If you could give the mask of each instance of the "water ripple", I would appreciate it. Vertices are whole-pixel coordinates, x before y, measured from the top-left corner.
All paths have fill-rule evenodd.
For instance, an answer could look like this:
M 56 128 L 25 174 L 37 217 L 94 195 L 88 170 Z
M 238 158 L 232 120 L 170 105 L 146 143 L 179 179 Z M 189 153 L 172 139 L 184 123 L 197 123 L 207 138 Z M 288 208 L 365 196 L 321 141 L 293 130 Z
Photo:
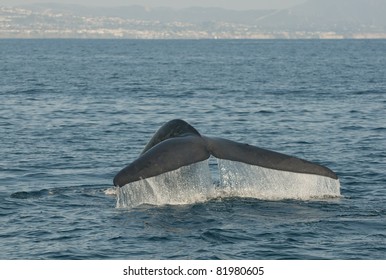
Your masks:
M 342 40 L 272 41 L 147 41 L 123 40 L 1 40 L 0 119 L 0 187 L 1 259 L 384 259 L 385 245 L 385 146 L 386 64 L 383 40 L 349 41 Z M 148 140 L 160 125 L 174 118 L 183 118 L 208 136 L 219 136 L 322 163 L 339 173 L 342 197 L 334 199 L 288 199 L 272 200 L 233 196 L 220 196 L 191 201 L 183 205 L 139 205 L 130 209 L 116 209 L 116 196 L 104 192 L 112 187 L 112 179 L 118 170 L 136 158 Z M 215 168 L 213 162 L 209 162 L 209 170 Z

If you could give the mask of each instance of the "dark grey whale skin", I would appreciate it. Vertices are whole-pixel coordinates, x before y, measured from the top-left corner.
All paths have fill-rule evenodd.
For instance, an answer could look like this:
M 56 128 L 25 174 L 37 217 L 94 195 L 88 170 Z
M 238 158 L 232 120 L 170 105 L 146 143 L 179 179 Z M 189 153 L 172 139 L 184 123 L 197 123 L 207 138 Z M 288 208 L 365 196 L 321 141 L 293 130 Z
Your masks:
M 137 159 L 117 173 L 113 181 L 114 185 L 121 187 L 129 183 L 143 179 L 155 176 L 198 162 L 208 159 L 211 155 L 217 158 L 235 161 L 276 170 L 307 174 L 312 174 L 331 178 L 337 180 L 338 178 L 334 172 L 328 168 L 299 158 L 256 147 L 248 144 L 244 144 L 221 138 L 206 137 L 201 135 L 196 129 L 186 122 L 179 119 L 175 119 L 164 124 L 153 136 Z

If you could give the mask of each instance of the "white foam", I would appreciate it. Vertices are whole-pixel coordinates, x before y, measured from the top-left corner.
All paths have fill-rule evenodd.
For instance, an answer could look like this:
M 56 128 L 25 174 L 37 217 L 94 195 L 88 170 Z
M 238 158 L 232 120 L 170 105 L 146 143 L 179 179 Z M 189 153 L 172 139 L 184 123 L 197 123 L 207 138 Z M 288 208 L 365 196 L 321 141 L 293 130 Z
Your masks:
M 117 195 L 117 187 L 113 186 L 115 187 L 111 187 L 105 190 L 104 191 L 105 194 L 108 195 L 113 196 Z
M 243 163 L 218 159 L 219 174 L 219 186 L 214 186 L 213 181 L 207 160 L 187 166 L 182 167 L 176 170 L 153 177 L 130 183 L 122 187 L 117 189 L 117 201 L 116 206 L 119 208 L 131 208 L 143 204 L 163 205 L 168 204 L 189 204 L 206 201 L 212 198 L 241 197 L 246 197 L 267 200 L 298 199 L 305 200 L 332 197 L 340 197 L 340 184 L 338 180 L 316 175 L 296 173 L 276 170 L 250 165 Z

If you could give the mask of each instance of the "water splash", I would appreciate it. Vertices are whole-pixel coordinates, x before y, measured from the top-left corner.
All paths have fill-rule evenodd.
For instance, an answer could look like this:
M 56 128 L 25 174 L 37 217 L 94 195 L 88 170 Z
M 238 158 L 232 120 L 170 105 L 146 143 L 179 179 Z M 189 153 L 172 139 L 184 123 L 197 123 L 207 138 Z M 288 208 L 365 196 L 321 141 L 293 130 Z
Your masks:
M 209 168 L 208 162 L 207 160 L 187 166 L 184 166 L 176 170 L 153 177 L 131 183 L 119 188 L 117 195 L 117 201 L 116 205 L 118 208 L 125 207 L 134 207 L 143 204 L 152 204 L 156 205 L 171 204 L 188 204 L 205 201 L 209 198 L 214 191 L 214 185 L 213 185 Z
M 340 184 L 338 180 L 316 175 L 297 173 L 275 170 L 233 161 L 218 159 L 218 187 L 213 182 L 212 175 L 209 168 L 208 160 L 182 167 L 176 170 L 153 177 L 134 182 L 117 189 L 117 208 L 131 208 L 143 204 L 161 205 L 168 204 L 189 204 L 206 201 L 213 198 L 242 197 L 254 198 L 267 200 L 298 199 L 304 200 L 321 198 L 340 197 Z
M 309 174 L 297 173 L 275 170 L 233 161 L 218 159 L 220 184 L 222 189 L 228 196 L 247 197 L 262 199 L 276 200 L 281 199 L 300 199 L 304 200 L 316 198 L 335 197 L 340 197 L 340 185 L 339 181 L 331 178 Z

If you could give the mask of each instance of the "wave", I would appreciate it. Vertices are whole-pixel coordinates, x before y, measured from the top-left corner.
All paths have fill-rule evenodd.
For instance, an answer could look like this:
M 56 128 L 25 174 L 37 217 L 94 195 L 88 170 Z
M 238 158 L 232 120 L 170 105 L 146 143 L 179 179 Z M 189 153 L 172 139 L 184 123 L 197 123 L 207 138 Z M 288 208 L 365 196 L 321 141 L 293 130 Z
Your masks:
M 116 190 L 117 197 L 116 208 L 130 208 L 138 206 L 142 204 L 161 205 L 170 204 L 189 204 L 203 202 L 217 198 L 227 198 L 234 197 L 253 198 L 265 200 L 274 200 L 297 199 L 302 200 L 332 198 L 340 197 L 340 181 L 329 178 L 310 174 L 304 174 L 275 170 L 233 161 L 218 159 L 218 184 L 213 183 L 212 175 L 209 167 L 208 160 L 182 167 L 176 170 L 153 177 L 130 183 Z
M 98 193 L 105 194 L 113 194 L 107 192 L 109 191 L 104 191 L 100 189 L 103 186 L 99 185 L 90 185 L 82 185 L 67 187 L 69 186 L 63 187 L 52 188 L 46 189 L 46 188 L 38 190 L 26 191 L 19 191 L 11 194 L 10 197 L 14 199 L 39 199 L 47 197 L 56 196 L 68 197 L 79 196 L 94 196 L 100 194 Z
M 11 198 L 22 199 L 33 199 L 40 198 L 46 196 L 51 195 L 55 193 L 53 190 L 45 189 L 40 189 L 42 190 L 32 191 L 22 191 L 11 194 Z

